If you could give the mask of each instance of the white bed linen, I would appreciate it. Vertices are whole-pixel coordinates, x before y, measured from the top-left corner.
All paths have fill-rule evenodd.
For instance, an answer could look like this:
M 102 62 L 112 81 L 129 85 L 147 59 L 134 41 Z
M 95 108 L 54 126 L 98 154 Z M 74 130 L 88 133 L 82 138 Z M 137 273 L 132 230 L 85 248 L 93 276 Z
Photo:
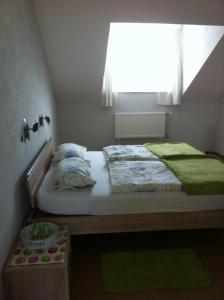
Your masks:
M 90 151 L 86 153 L 85 157 L 91 161 L 91 168 L 92 178 L 96 181 L 96 185 L 91 188 L 84 189 L 81 191 L 57 191 L 52 188 L 51 178 L 53 169 L 53 167 L 50 168 L 46 175 L 37 195 L 38 205 L 39 209 L 53 214 L 76 215 L 102 215 L 125 214 L 145 213 L 154 212 L 177 212 L 198 211 L 224 209 L 224 195 L 205 195 L 189 196 L 182 192 L 143 192 L 121 193 L 112 193 L 111 190 L 109 173 L 103 153 L 100 151 Z

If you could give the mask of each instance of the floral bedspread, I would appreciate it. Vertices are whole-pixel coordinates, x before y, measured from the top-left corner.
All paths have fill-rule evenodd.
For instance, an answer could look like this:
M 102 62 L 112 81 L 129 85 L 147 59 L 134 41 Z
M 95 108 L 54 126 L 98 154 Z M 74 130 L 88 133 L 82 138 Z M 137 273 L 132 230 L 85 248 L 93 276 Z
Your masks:
M 163 162 L 159 161 L 116 161 L 108 164 L 110 175 L 112 188 L 112 192 L 150 192 L 163 191 L 176 192 L 182 190 L 182 183 L 178 179 L 166 166 Z
M 158 160 L 158 157 L 149 150 L 148 150 L 142 145 L 112 145 L 103 148 L 103 152 L 106 159 L 106 160 L 110 162 L 120 160 Z

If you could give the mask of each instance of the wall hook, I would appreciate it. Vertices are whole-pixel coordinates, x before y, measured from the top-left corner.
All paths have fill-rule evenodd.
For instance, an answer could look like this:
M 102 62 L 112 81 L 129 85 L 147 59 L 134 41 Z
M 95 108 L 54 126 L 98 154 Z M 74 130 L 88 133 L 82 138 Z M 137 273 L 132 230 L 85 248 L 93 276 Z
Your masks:
M 31 128 L 29 126 L 25 118 L 24 121 L 24 125 L 23 129 L 24 133 L 24 143 L 26 140 L 30 140 L 30 131 L 34 132 L 38 131 L 39 126 L 38 122 L 35 122 Z
M 39 122 L 40 126 L 42 126 L 43 128 L 44 124 L 44 120 L 46 120 L 47 123 L 50 124 L 50 117 L 49 116 L 45 116 L 45 118 L 42 114 L 39 118 Z

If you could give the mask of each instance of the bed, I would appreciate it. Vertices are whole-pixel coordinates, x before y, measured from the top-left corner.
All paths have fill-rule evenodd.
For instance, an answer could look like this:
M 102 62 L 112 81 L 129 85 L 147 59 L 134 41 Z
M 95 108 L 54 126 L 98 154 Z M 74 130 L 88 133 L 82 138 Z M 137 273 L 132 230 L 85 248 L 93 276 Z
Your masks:
M 101 151 L 88 151 L 88 158 L 92 163 L 93 176 L 97 182 L 94 188 L 77 192 L 71 191 L 63 192 L 53 191 L 50 184 L 51 172 L 51 168 L 49 169 L 53 153 L 53 146 L 51 141 L 47 141 L 30 167 L 26 175 L 26 183 L 29 196 L 33 209 L 33 213 L 32 217 L 37 220 L 52 221 L 58 223 L 65 223 L 70 225 L 71 234 L 91 234 L 100 233 L 123 232 L 166 230 L 196 229 L 205 228 L 219 228 L 224 227 L 224 195 L 187 196 L 184 192 L 168 193 L 170 192 L 146 193 L 111 193 L 110 182 L 105 160 Z M 79 196 L 74 202 L 74 194 Z

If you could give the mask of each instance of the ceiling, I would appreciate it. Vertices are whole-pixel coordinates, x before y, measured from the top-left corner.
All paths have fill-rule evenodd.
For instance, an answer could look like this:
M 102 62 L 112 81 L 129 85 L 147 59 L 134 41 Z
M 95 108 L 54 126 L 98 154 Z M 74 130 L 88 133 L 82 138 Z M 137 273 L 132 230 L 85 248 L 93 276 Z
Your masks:
M 196 24 L 224 25 L 224 1 L 220 0 L 190 0 L 186 1 L 174 0 L 144 0 L 134 1 L 128 0 L 124 1 L 94 0 L 34 0 L 34 4 L 37 18 L 51 76 L 57 100 L 62 101 L 70 100 L 75 101 L 98 101 L 101 94 L 102 81 L 104 69 L 109 28 L 110 22 L 158 22 Z M 199 84 L 203 78 L 204 70 L 197 82 Z M 210 81 L 207 77 L 206 82 Z M 219 65 L 215 59 L 217 65 Z

